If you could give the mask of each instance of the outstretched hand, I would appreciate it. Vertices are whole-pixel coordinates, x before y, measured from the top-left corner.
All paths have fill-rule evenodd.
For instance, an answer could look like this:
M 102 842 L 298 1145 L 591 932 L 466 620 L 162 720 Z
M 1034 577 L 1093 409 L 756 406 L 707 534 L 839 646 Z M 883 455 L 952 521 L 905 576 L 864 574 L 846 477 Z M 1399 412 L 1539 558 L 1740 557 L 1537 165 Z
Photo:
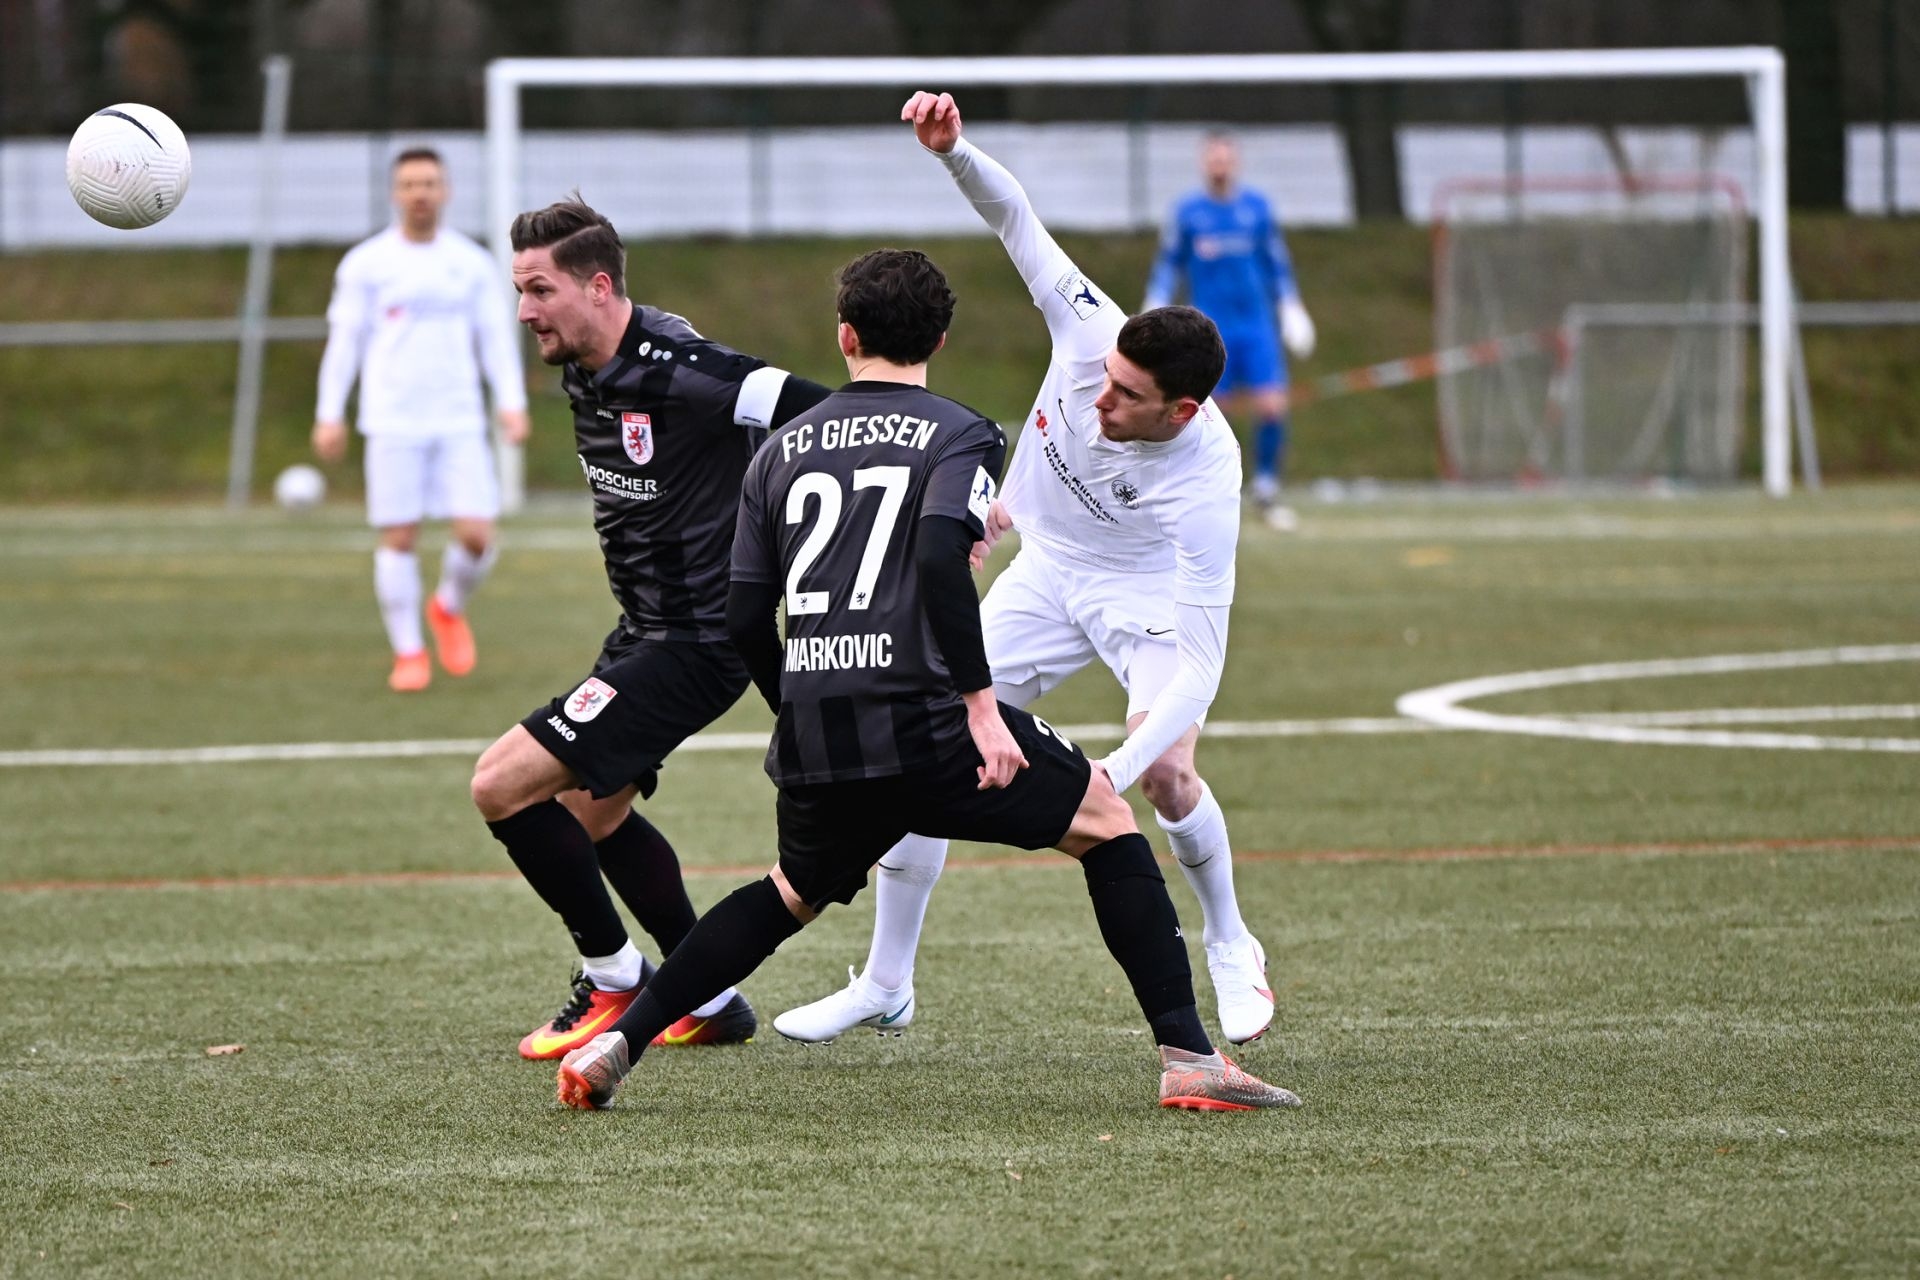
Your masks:
M 977 790 L 984 790 L 1006 787 L 1029 763 L 1004 721 L 989 689 L 973 695 L 961 695 L 967 704 L 969 732 L 983 763 L 977 767 Z
M 929 150 L 943 154 L 952 150 L 962 133 L 961 117 L 953 97 L 947 93 L 934 94 L 926 91 L 916 91 L 903 106 L 900 119 L 913 124 L 917 139 Z
M 981 570 L 995 545 L 1013 527 L 1011 519 L 1001 502 L 997 499 L 990 504 L 988 517 L 984 524 L 985 534 L 983 539 L 974 543 L 969 555 L 969 564 L 972 571 L 977 572 Z

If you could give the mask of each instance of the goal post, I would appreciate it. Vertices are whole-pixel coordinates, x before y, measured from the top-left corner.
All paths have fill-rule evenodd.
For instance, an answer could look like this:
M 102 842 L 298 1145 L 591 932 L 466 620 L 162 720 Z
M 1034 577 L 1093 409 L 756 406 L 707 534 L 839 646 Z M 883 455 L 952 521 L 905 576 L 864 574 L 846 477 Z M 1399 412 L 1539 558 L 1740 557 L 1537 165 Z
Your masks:
M 1757 176 L 1752 203 L 1759 253 L 1762 485 L 1773 496 L 1787 496 L 1792 486 L 1788 375 L 1791 353 L 1792 297 L 1787 228 L 1785 61 L 1779 50 L 1766 47 L 1702 48 L 1345 54 L 954 58 L 808 58 L 502 59 L 489 63 L 486 80 L 487 213 L 491 244 L 504 272 L 510 258 L 509 225 L 521 208 L 522 95 L 529 88 L 742 89 L 922 88 L 1297 85 L 1410 82 L 1735 79 L 1745 85 Z M 510 508 L 521 500 L 524 470 L 518 449 L 502 444 L 502 481 Z

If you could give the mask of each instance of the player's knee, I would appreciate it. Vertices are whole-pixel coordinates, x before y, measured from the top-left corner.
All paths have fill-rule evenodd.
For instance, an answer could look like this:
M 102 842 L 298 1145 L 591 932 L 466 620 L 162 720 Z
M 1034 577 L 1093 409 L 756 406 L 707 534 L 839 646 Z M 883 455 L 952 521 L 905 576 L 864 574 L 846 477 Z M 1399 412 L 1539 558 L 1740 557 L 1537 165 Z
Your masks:
M 454 530 L 455 538 L 469 554 L 476 558 L 483 557 L 487 552 L 492 541 L 493 531 L 491 523 L 482 521 L 466 521 L 457 524 Z
M 492 765 L 484 757 L 476 765 L 470 784 L 470 796 L 476 809 L 484 820 L 491 822 L 503 820 L 523 806 L 515 803 L 505 783 L 504 771 Z
M 491 822 L 503 820 L 526 806 L 528 802 L 509 767 L 509 754 L 503 743 L 496 743 L 476 761 L 470 784 L 470 798 L 484 820 Z
M 805 925 L 817 918 L 818 913 L 800 897 L 778 864 L 769 873 L 769 879 L 779 892 L 783 902 L 789 911 L 801 925 Z
M 406 553 L 413 552 L 417 541 L 420 526 L 414 525 L 383 526 L 379 531 L 379 545 L 384 549 Z
M 1139 830 L 1130 806 L 1113 788 L 1104 773 L 1095 770 L 1090 779 L 1087 791 L 1075 816 L 1070 832 L 1073 842 L 1082 847 L 1066 850 L 1076 856 L 1090 846 Z
M 1201 780 L 1189 760 L 1170 760 L 1164 757 L 1149 766 L 1140 779 L 1142 795 L 1159 814 L 1176 821 L 1190 813 L 1198 805 L 1202 791 Z

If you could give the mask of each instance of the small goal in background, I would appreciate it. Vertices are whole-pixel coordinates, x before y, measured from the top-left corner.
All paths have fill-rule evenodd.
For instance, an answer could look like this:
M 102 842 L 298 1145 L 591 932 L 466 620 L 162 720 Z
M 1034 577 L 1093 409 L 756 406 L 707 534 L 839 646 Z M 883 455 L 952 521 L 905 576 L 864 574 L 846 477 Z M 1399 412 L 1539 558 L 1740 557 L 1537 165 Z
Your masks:
M 1507 340 L 1514 356 L 1450 373 L 1439 381 L 1440 452 L 1444 475 L 1468 482 L 1600 484 L 1723 483 L 1738 478 L 1746 413 L 1747 209 L 1738 186 L 1710 173 L 1654 176 L 1462 181 L 1442 185 L 1435 197 L 1434 224 L 1436 347 L 1446 349 Z

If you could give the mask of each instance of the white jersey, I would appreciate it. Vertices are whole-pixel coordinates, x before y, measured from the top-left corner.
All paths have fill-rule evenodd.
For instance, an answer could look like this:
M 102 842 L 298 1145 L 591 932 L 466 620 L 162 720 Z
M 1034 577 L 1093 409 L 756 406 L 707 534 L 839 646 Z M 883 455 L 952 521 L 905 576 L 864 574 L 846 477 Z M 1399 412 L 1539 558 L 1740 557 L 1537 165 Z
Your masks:
M 1094 403 L 1105 384 L 1105 363 L 1127 318 L 1118 304 L 1084 276 L 1039 221 L 1024 191 L 1010 173 L 963 138 L 941 159 L 962 191 L 1000 237 L 1047 323 L 1052 341 L 1051 360 L 1007 473 L 1002 499 L 1025 549 L 1116 575 L 1149 575 L 1158 580 L 1141 584 L 1142 598 L 1163 598 L 1169 587 L 1175 607 L 1180 672 L 1155 701 L 1146 721 L 1104 763 L 1122 791 L 1201 717 L 1215 694 L 1224 662 L 1228 608 L 1232 603 L 1239 529 L 1241 472 L 1238 444 L 1211 398 L 1178 436 L 1164 443 L 1114 442 L 1103 437 Z
M 520 411 L 527 406 L 524 377 L 512 323 L 493 260 L 476 242 L 443 227 L 430 242 L 410 242 L 396 225 L 357 245 L 340 263 L 328 312 L 329 338 L 320 369 L 317 419 L 341 419 L 356 374 L 361 384 L 357 427 L 366 435 L 422 438 L 485 430 L 487 419 L 479 381 L 483 369 L 497 410 Z
M 1051 360 L 1006 476 L 1002 500 L 1022 538 L 1058 556 L 1117 573 L 1173 573 L 1176 599 L 1189 604 L 1226 605 L 1232 601 L 1239 524 L 1240 456 L 1234 434 L 1210 398 L 1179 436 L 1165 443 L 1114 442 L 1103 437 L 1094 403 L 1104 387 L 1105 366 L 1127 314 L 1078 269 L 1040 222 L 1013 175 L 963 139 L 942 158 L 962 190 L 999 234 L 1048 325 L 1052 341 Z

